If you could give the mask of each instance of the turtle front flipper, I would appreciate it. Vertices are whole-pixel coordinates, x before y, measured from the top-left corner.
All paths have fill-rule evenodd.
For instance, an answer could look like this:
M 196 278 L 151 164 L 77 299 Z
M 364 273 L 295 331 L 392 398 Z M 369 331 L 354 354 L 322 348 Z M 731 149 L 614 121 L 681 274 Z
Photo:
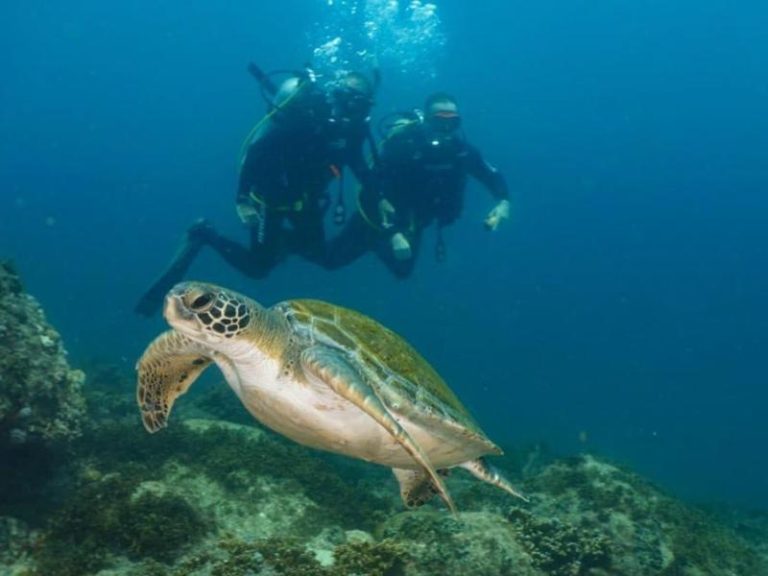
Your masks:
M 157 337 L 147 348 L 135 367 L 138 371 L 137 394 L 137 401 L 140 408 L 144 427 L 152 434 L 167 425 L 167 420 L 175 399 L 186 392 L 189 387 L 212 361 L 207 351 L 201 346 L 182 334 L 174 330 L 169 330 Z
M 341 353 L 318 346 L 313 346 L 301 352 L 301 364 L 304 370 L 324 382 L 335 392 L 365 412 L 383 427 L 413 458 L 429 479 L 437 492 L 451 511 L 455 513 L 455 507 L 444 483 L 421 448 L 408 433 L 391 415 L 372 387 L 367 383 L 365 379 Z

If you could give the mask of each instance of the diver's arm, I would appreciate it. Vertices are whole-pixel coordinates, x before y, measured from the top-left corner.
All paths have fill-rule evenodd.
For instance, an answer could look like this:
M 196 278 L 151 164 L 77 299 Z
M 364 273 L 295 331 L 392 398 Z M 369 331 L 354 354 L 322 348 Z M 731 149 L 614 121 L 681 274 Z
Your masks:
M 251 132 L 251 138 L 242 156 L 236 198 L 236 202 L 247 201 L 250 197 L 255 183 L 261 174 L 273 172 L 277 169 L 276 162 L 281 153 L 287 146 L 286 142 L 290 143 L 290 134 L 284 128 L 278 127 L 272 119 L 265 118 Z
M 468 146 L 467 165 L 467 172 L 483 184 L 491 193 L 499 201 L 484 219 L 484 226 L 491 231 L 495 231 L 501 222 L 509 218 L 510 206 L 509 193 L 506 181 L 502 174 L 492 165 L 482 158 L 478 150 L 472 146 Z
M 467 173 L 483 184 L 497 200 L 505 200 L 509 201 L 509 192 L 506 180 L 499 170 L 484 159 L 475 147 L 468 145 L 468 151 L 466 161 Z
M 251 226 L 256 223 L 258 216 L 258 211 L 256 203 L 251 195 L 253 188 L 255 170 L 258 164 L 255 160 L 256 154 L 251 154 L 252 146 L 248 150 L 241 166 L 238 186 L 235 203 L 236 211 L 241 222 L 247 226 Z
M 367 213 L 371 213 L 374 222 L 370 222 L 370 216 L 366 219 L 375 226 L 382 238 L 386 239 L 393 256 L 398 261 L 408 260 L 412 257 L 411 240 L 412 231 L 404 211 L 399 211 L 395 208 L 394 199 L 390 200 L 384 191 L 389 188 L 384 182 L 379 182 L 375 195 L 367 197 L 376 196 L 364 204 L 361 197 L 361 206 Z
M 264 180 L 262 176 L 265 171 L 275 170 L 274 150 L 278 144 L 274 131 L 265 126 L 263 131 L 250 144 L 241 163 L 238 186 L 235 201 L 237 214 L 243 224 L 250 226 L 261 221 L 260 215 L 263 211 L 263 198 L 259 198 L 259 190 L 257 190 L 257 183 Z
M 248 148 L 241 164 L 236 199 L 237 204 L 249 202 L 253 184 L 260 164 L 261 157 L 260 150 L 260 142 L 257 141 L 251 144 Z

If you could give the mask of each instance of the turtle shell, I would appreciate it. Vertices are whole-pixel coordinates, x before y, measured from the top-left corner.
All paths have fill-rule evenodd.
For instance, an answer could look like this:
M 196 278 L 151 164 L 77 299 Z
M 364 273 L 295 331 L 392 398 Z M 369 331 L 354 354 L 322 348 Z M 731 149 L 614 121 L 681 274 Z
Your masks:
M 433 424 L 441 424 L 470 439 L 487 444 L 490 451 L 500 453 L 497 447 L 488 439 L 456 396 L 436 371 L 415 349 L 396 333 L 361 313 L 322 301 L 301 299 L 282 302 L 274 307 L 285 315 L 295 335 L 307 345 L 320 344 L 341 350 L 364 375 L 388 408 L 403 414 L 419 416 Z

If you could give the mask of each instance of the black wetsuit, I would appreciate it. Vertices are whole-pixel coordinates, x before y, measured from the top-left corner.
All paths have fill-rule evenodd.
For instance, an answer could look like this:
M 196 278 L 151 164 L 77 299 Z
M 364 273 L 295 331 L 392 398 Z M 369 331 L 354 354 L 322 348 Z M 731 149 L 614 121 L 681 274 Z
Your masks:
M 361 190 L 359 209 L 339 236 L 331 242 L 327 266 L 333 269 L 346 265 L 369 250 L 374 250 L 392 272 L 400 278 L 411 274 L 421 242 L 422 231 L 435 221 L 440 227 L 450 224 L 460 216 L 463 207 L 464 193 L 468 176 L 475 178 L 486 187 L 497 200 L 508 199 L 507 183 L 501 173 L 485 161 L 478 150 L 457 133 L 450 137 L 434 135 L 421 123 L 414 122 L 386 140 L 382 146 L 375 174 L 376 186 L 374 190 Z M 399 232 L 410 242 L 411 257 L 404 260 L 396 259 L 390 243 L 391 238 Z M 382 222 L 378 203 L 385 198 L 395 210 L 390 222 Z
M 341 177 L 342 171 L 346 165 L 364 187 L 371 187 L 370 172 L 363 154 L 364 143 L 368 137 L 368 125 L 364 122 L 354 123 L 330 117 L 330 109 L 319 114 L 302 122 L 278 117 L 269 121 L 254 138 L 248 149 L 241 168 L 237 202 L 250 202 L 263 210 L 264 220 L 263 225 L 250 228 L 250 246 L 246 247 L 218 234 L 208 235 L 205 241 L 229 263 L 250 277 L 264 277 L 287 254 L 294 253 L 316 263 L 323 263 L 325 256 L 324 215 L 331 201 L 328 188 L 332 181 Z
M 263 217 L 262 225 L 250 227 L 250 242 L 248 247 L 220 234 L 209 224 L 195 226 L 188 231 L 187 240 L 163 273 L 142 297 L 136 307 L 138 313 L 149 316 L 159 310 L 164 296 L 171 287 L 181 280 L 203 246 L 209 245 L 231 265 L 249 277 L 264 278 L 287 254 L 294 253 L 321 264 L 325 264 L 326 254 L 324 215 L 329 203 L 328 184 L 340 177 L 345 166 L 349 167 L 360 183 L 369 190 L 373 187 L 371 173 L 363 153 L 364 143 L 370 137 L 367 117 L 356 121 L 336 117 L 322 94 L 317 96 L 311 107 L 287 107 L 266 118 L 252 139 L 241 166 L 236 202 L 248 202 L 259 208 Z

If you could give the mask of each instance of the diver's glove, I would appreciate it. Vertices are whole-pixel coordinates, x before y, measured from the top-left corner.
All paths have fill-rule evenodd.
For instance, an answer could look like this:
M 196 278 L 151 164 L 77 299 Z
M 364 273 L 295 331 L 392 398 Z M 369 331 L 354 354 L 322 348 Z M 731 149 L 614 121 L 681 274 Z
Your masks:
M 386 199 L 381 199 L 378 204 L 379 215 L 382 228 L 386 229 L 390 229 L 394 224 L 395 209 L 391 203 Z
M 508 200 L 504 199 L 499 202 L 490 212 L 484 221 L 485 228 L 490 231 L 495 231 L 501 222 L 501 221 L 509 218 L 510 204 Z
M 391 237 L 390 243 L 396 260 L 403 261 L 410 259 L 412 255 L 411 247 L 409 242 L 401 232 L 398 232 Z
M 238 216 L 243 224 L 250 227 L 260 225 L 263 218 L 263 215 L 260 209 L 250 200 L 246 198 L 237 198 L 236 209 Z

